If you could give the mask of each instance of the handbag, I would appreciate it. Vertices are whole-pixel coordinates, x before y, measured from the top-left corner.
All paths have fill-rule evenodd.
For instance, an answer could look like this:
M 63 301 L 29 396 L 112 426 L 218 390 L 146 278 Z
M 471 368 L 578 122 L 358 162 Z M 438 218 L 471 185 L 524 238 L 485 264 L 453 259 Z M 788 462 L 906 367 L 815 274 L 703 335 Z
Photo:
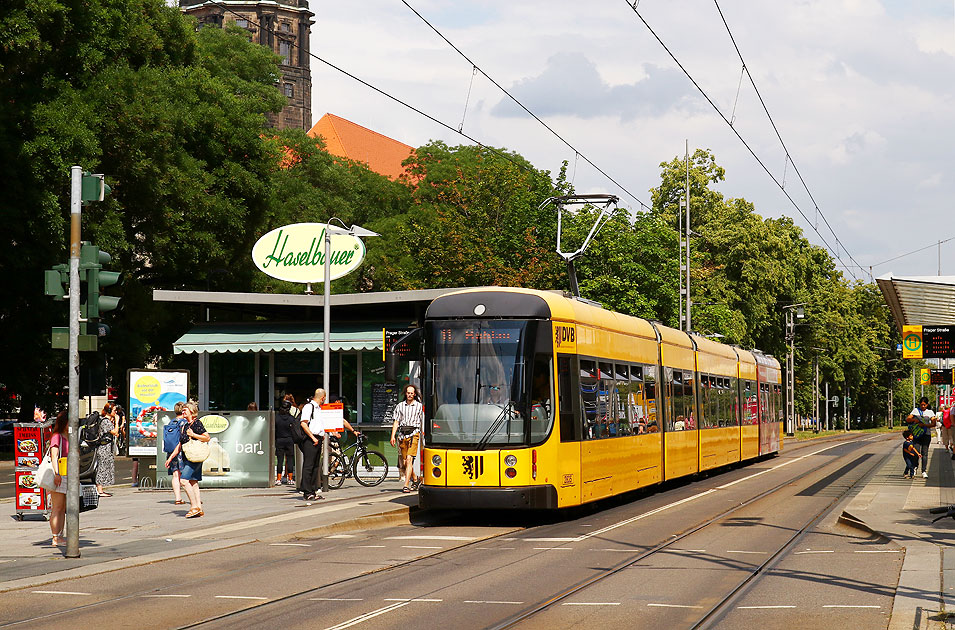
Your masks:
M 50 451 L 48 450 L 39 465 L 36 472 L 36 480 L 38 486 L 48 491 L 52 491 L 55 486 L 55 470 L 50 455 Z
M 194 439 L 190 439 L 182 445 L 182 451 L 185 458 L 189 461 L 195 463 L 202 463 L 210 456 L 210 448 L 209 443 Z

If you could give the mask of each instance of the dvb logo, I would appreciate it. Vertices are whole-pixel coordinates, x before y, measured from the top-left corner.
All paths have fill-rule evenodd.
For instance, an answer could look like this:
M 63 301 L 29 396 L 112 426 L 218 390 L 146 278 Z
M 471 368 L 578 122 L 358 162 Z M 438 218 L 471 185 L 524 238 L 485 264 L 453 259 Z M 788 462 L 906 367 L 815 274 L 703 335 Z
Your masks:
M 555 344 L 558 349 L 573 349 L 576 345 L 576 329 L 572 326 L 559 326 L 555 326 Z

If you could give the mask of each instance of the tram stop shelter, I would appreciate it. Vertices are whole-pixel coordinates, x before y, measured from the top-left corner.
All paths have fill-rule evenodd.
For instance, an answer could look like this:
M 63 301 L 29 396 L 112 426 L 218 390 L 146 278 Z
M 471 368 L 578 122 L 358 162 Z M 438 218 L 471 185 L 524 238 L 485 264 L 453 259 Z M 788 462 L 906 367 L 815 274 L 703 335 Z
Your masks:
M 903 326 L 920 325 L 955 325 L 955 276 L 912 276 L 898 277 L 888 274 L 875 279 L 893 315 L 898 331 L 902 332 Z

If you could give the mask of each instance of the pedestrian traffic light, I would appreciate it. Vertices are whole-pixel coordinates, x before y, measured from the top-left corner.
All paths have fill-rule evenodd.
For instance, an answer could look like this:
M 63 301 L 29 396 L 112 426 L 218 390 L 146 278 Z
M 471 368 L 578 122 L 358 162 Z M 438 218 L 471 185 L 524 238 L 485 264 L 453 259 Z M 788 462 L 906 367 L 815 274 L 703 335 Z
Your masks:
M 44 277 L 45 295 L 52 296 L 54 300 L 61 301 L 67 299 L 69 291 L 69 266 L 65 264 L 59 264 L 48 270 L 44 270 Z
M 103 266 L 112 260 L 110 254 L 89 243 L 83 243 L 81 247 L 80 260 L 80 271 L 81 279 L 85 279 L 87 284 L 86 298 L 85 303 L 81 305 L 81 316 L 87 319 L 98 319 L 102 313 L 114 310 L 119 306 L 120 298 L 112 296 L 101 295 L 101 289 L 118 283 L 121 275 L 117 272 L 103 270 Z
M 84 204 L 91 201 L 103 201 L 106 195 L 110 194 L 111 188 L 105 182 L 105 176 L 102 174 L 92 174 L 88 172 L 83 172 L 81 183 L 81 199 Z

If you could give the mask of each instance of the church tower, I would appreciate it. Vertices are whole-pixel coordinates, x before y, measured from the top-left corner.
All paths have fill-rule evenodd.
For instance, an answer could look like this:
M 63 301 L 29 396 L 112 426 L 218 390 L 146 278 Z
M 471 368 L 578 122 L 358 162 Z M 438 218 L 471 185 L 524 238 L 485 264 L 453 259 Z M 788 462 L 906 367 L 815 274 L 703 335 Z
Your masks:
M 282 58 L 279 68 L 281 77 L 277 86 L 287 98 L 288 104 L 277 114 L 267 114 L 270 126 L 279 129 L 293 128 L 307 130 L 311 128 L 311 85 L 309 47 L 310 29 L 314 15 L 308 8 L 308 0 L 229 0 L 225 2 L 210 2 L 206 0 L 178 0 L 181 11 L 196 18 L 201 26 L 213 26 L 222 27 L 231 23 L 250 31 L 251 41 L 267 47 Z

